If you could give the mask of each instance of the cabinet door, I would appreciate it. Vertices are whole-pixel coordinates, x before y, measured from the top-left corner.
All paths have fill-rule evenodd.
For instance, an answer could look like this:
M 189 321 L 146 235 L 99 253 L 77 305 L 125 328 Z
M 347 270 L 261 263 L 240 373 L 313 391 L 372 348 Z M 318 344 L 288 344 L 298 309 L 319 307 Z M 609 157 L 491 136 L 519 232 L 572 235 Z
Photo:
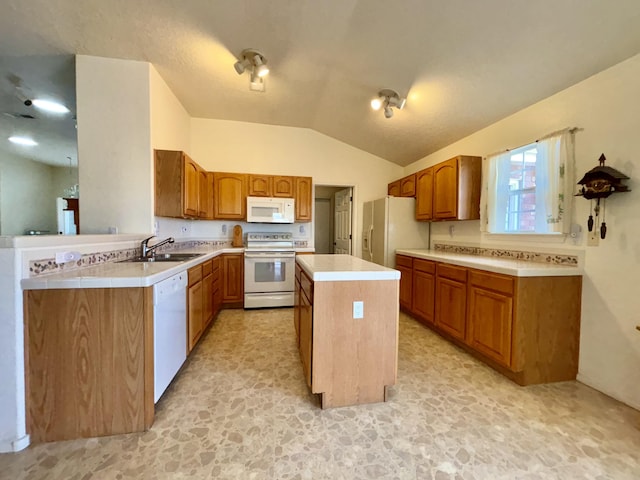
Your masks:
M 297 221 L 310 222 L 312 219 L 312 177 L 295 177 L 295 218 Z
M 484 289 L 474 285 L 469 285 L 469 292 L 468 328 L 467 343 L 473 348 L 503 365 L 511 367 L 511 348 L 512 338 L 513 300 L 511 296 Z
M 432 210 L 433 208 L 433 167 L 428 168 L 420 171 L 416 174 L 416 209 L 415 214 L 416 220 L 421 220 L 425 221 L 432 220 L 433 216 Z
M 299 348 L 300 345 L 300 321 L 301 299 L 301 288 L 299 278 L 300 277 L 296 276 L 294 294 L 294 327 L 296 334 L 296 341 Z
M 203 219 L 213 219 L 213 174 L 199 167 L 199 211 L 198 218 Z
M 273 176 L 272 184 L 272 193 L 274 197 L 294 198 L 294 177 L 288 176 Z
M 305 377 L 308 386 L 311 387 L 312 381 L 312 343 L 313 319 L 312 304 L 302 290 L 300 297 L 300 340 L 299 351 Z
M 202 332 L 203 326 L 203 286 L 202 281 L 200 281 L 189 287 L 188 292 L 188 351 L 190 352 L 197 342 Z
M 406 267 L 400 266 L 396 266 L 396 270 L 400 271 L 401 275 L 400 280 L 400 287 L 399 300 L 400 306 L 404 309 L 408 311 L 412 311 L 412 292 L 413 288 L 412 271 L 411 269 Z
M 212 315 L 212 319 L 215 318 L 219 311 L 222 303 L 222 286 L 221 288 L 222 280 L 221 257 L 218 256 L 212 259 L 212 292 L 213 300 L 212 309 L 213 313 Z
M 416 193 L 416 175 L 412 174 L 400 180 L 400 196 L 405 197 L 414 197 Z
M 221 256 L 224 280 L 222 286 L 222 303 L 228 303 L 243 302 L 244 294 L 244 262 L 242 254 L 225 254 Z
M 203 300 L 203 330 L 210 324 L 213 318 L 213 304 L 214 300 L 213 295 L 213 275 L 209 274 L 203 278 L 202 282 L 203 286 L 202 290 Z
M 248 196 L 259 196 L 268 197 L 272 196 L 272 177 L 267 175 L 260 175 L 250 174 L 248 177 Z
M 400 179 L 395 181 L 388 184 L 388 195 L 393 196 L 400 196 Z
M 412 312 L 424 323 L 431 325 L 434 323 L 435 278 L 435 274 L 413 270 Z
M 231 219 L 242 220 L 246 219 L 247 175 L 243 174 L 214 172 L 214 219 Z
M 437 326 L 455 338 L 465 340 L 466 312 L 466 283 L 459 282 L 454 280 L 437 276 L 436 281 L 435 320 Z
M 434 167 L 433 178 L 433 219 L 456 219 L 458 210 L 458 164 L 457 157 L 441 163 Z
M 184 215 L 188 217 L 197 217 L 199 214 L 199 194 L 200 172 L 200 166 L 184 153 L 184 161 L 183 165 L 184 171 L 184 200 L 183 204 L 184 208 Z

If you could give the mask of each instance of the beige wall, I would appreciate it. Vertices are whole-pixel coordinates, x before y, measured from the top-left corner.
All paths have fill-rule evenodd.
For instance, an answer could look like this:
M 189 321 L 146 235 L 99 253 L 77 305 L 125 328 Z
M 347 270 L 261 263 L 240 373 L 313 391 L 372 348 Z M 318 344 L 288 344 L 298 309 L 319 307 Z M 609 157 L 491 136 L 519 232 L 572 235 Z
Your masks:
M 153 192 L 152 183 L 153 169 L 151 149 L 150 112 L 150 63 L 79 55 L 76 58 L 76 71 L 79 179 L 81 193 L 80 210 L 82 233 L 107 233 L 110 227 L 117 227 L 120 233 L 140 233 L 151 232 L 153 225 Z
M 151 144 L 153 149 L 180 150 L 190 153 L 190 116 L 153 66 L 150 66 L 150 98 Z
M 459 154 L 484 155 L 529 143 L 547 133 L 566 127 L 577 127 L 581 129 L 576 135 L 576 174 L 578 178 L 598 164 L 598 158 L 604 151 L 609 165 L 632 177 L 628 184 L 633 192 L 610 196 L 606 205 L 607 238 L 596 247 L 585 247 L 585 234 L 576 243 L 568 238 L 564 244 L 548 243 L 539 237 L 511 240 L 498 236 L 480 235 L 478 221 L 432 223 L 432 240 L 490 244 L 519 248 L 529 245 L 542 249 L 578 249 L 578 254 L 584 254 L 584 268 L 579 378 L 584 383 L 640 409 L 640 333 L 634 327 L 640 323 L 640 297 L 638 293 L 638 273 L 640 265 L 640 217 L 638 209 L 640 189 L 637 179 L 640 174 L 640 114 L 640 96 L 638 86 L 640 75 L 640 54 L 517 113 L 406 167 L 405 175 Z M 574 219 L 586 232 L 586 221 L 589 214 L 589 202 L 581 198 L 575 198 Z M 448 232 L 452 224 L 455 229 L 452 237 Z
M 54 235 L 57 229 L 56 222 L 55 191 L 53 187 L 55 167 L 25 158 L 3 153 L 0 157 L 0 235 L 23 235 L 27 229 L 47 231 Z
M 362 226 L 362 206 L 363 202 L 386 195 L 387 183 L 402 176 L 402 168 L 392 163 L 309 129 L 266 125 L 241 122 L 193 118 L 191 122 L 191 145 L 193 158 L 203 167 L 212 171 L 222 171 L 275 174 L 313 177 L 314 184 L 345 186 L 354 186 L 354 239 L 355 255 L 360 256 L 360 233 Z

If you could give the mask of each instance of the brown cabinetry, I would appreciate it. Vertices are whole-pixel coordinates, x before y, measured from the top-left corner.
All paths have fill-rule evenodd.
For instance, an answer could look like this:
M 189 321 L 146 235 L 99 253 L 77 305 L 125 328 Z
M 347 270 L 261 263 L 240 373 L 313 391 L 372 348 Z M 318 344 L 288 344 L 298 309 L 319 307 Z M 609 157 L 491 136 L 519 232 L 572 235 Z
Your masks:
M 435 324 L 441 329 L 455 338 L 464 340 L 466 332 L 466 312 L 467 272 L 466 268 L 438 263 L 436 268 L 435 309 Z
M 479 219 L 479 208 L 481 184 L 481 158 L 473 156 L 458 156 L 416 173 L 416 220 L 466 220 Z
M 248 196 L 255 196 L 272 197 L 272 191 L 273 177 L 268 175 L 248 174 Z
M 214 200 L 213 195 L 213 172 L 208 172 L 202 169 L 199 169 L 199 211 L 198 218 L 203 219 L 213 219 L 213 204 Z
M 413 268 L 412 285 L 413 293 L 411 301 L 411 311 L 421 322 L 432 325 L 434 322 L 435 281 L 435 263 L 424 259 L 413 259 Z
M 299 280 L 297 280 L 299 290 L 299 294 L 297 306 L 298 311 L 299 331 L 299 352 L 305 378 L 308 386 L 312 386 L 312 353 L 313 311 L 312 307 L 313 297 L 312 291 L 313 287 L 313 283 L 308 277 L 304 271 L 300 271 Z
M 433 219 L 433 168 L 429 167 L 416 173 L 416 209 L 415 214 L 416 220 L 428 221 Z
M 504 366 L 511 367 L 511 349 L 513 314 L 513 302 L 514 282 L 512 277 L 493 273 L 469 270 L 468 321 L 467 343 L 473 348 Z
M 198 265 L 188 270 L 188 288 L 187 307 L 188 311 L 187 332 L 187 351 L 190 352 L 198 341 L 204 329 L 204 295 L 202 277 L 202 265 Z
M 227 304 L 238 304 L 242 305 L 244 298 L 244 263 L 243 254 L 223 254 L 221 257 L 223 274 L 222 295 L 222 303 Z
M 273 196 L 275 197 L 294 198 L 294 177 L 288 176 L 272 176 L 272 182 Z
M 415 317 L 480 358 L 494 368 L 521 385 L 569 380 L 575 379 L 578 365 L 581 285 L 582 276 L 536 277 L 517 277 L 405 256 L 397 255 L 397 263 L 406 266 L 412 260 L 412 308 L 404 308 Z M 434 321 L 429 321 L 429 313 L 434 311 Z M 428 301 L 433 294 L 433 302 Z
M 395 269 L 401 272 L 400 281 L 400 286 L 399 299 L 400 307 L 407 311 L 411 312 L 413 292 L 413 259 L 407 256 L 397 255 L 396 258 L 396 264 Z
M 155 215 L 159 216 L 181 218 L 209 218 L 207 192 L 201 192 L 201 188 L 207 189 L 206 172 L 183 151 L 155 150 Z
M 394 196 L 409 197 L 414 197 L 416 193 L 416 174 L 412 174 L 400 179 L 395 181 L 388 184 L 388 195 Z
M 312 177 L 295 177 L 295 221 L 310 222 L 312 219 Z
M 388 195 L 393 196 L 400 196 L 400 179 L 395 181 L 388 184 Z
M 213 187 L 214 191 L 214 219 L 227 219 L 242 220 L 246 219 L 247 174 L 217 172 L 213 172 L 214 183 Z

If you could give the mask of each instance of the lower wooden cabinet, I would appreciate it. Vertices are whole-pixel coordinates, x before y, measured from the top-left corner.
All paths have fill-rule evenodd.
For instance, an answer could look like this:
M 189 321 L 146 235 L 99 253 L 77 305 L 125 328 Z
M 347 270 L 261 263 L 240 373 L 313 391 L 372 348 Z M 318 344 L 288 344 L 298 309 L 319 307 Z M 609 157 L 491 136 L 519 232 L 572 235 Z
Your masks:
M 442 262 L 429 262 L 435 264 L 435 277 L 429 273 L 434 268 L 426 264 L 426 260 L 396 255 L 397 269 L 402 271 L 411 262 L 412 281 L 410 286 L 411 306 L 403 309 L 421 321 L 479 358 L 517 383 L 523 385 L 576 379 L 578 364 L 581 294 L 582 277 L 578 275 L 553 277 L 517 277 L 453 265 Z M 434 311 L 434 322 L 428 320 L 430 311 Z M 433 294 L 433 305 L 428 301 Z
M 204 297 L 202 277 L 202 265 L 198 265 L 188 270 L 188 275 L 187 312 L 188 319 L 187 320 L 187 351 L 191 352 L 203 332 L 204 326 Z
M 400 287 L 399 300 L 400 306 L 403 310 L 412 311 L 413 283 L 413 259 L 407 256 L 397 255 L 396 258 L 396 264 L 395 269 L 401 272 L 400 283 Z
M 434 313 L 435 309 L 435 263 L 431 261 L 420 259 L 414 259 L 412 275 L 412 286 L 413 294 L 411 300 L 411 312 L 423 323 L 430 325 L 435 323 Z
M 438 264 L 436 269 L 435 292 L 435 324 L 441 329 L 455 338 L 464 340 L 466 332 L 466 298 L 467 294 L 466 273 L 466 268 L 442 264 Z
M 308 386 L 312 386 L 312 343 L 313 321 L 313 313 L 312 304 L 308 294 L 304 289 L 301 289 L 299 300 L 299 352 L 303 368 L 303 372 Z
M 222 304 L 242 304 L 244 299 L 244 259 L 243 254 L 224 254 L 221 256 L 223 276 L 222 293 Z

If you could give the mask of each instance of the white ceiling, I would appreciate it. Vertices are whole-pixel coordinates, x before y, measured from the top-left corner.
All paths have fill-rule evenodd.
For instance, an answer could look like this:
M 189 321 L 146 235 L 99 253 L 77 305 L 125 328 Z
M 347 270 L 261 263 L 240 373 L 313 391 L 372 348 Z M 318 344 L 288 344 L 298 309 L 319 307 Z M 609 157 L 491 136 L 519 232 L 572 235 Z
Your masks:
M 0 56 L 30 56 L 82 54 L 147 61 L 153 64 L 192 116 L 310 128 L 403 166 L 408 164 L 521 109 L 640 52 L 640 2 L 636 0 L 395 0 L 191 0 L 180 2 L 173 0 L 4 0 L 0 20 Z M 237 76 L 232 64 L 244 48 L 255 48 L 264 53 L 270 68 L 266 93 L 250 92 L 248 74 Z M 369 100 L 384 86 L 408 96 L 407 106 L 389 119 L 370 109 Z

